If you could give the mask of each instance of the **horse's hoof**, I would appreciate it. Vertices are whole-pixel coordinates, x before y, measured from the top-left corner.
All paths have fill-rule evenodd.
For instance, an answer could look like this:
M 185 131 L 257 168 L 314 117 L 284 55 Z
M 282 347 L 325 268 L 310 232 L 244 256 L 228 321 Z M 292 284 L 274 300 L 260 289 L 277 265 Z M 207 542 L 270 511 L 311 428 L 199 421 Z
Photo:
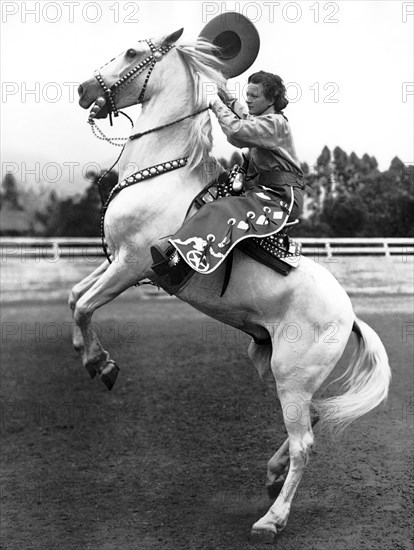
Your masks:
M 97 373 L 95 366 L 91 364 L 86 364 L 85 367 L 89 374 L 92 380 L 96 375 Z
M 113 360 L 108 360 L 105 366 L 99 373 L 100 378 L 109 391 L 111 390 L 114 385 L 119 373 L 119 368 Z
M 250 542 L 254 544 L 268 544 L 270 545 L 274 543 L 276 533 L 272 530 L 264 529 L 252 528 L 250 539 Z

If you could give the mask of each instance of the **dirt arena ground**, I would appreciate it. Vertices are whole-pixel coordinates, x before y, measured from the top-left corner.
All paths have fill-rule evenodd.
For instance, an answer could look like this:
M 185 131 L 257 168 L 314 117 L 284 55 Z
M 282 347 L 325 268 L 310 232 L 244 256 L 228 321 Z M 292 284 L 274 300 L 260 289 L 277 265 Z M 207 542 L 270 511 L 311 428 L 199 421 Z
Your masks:
M 2 306 L 2 465 L 2 549 L 15 550 L 234 550 L 253 549 L 249 541 L 250 527 L 270 505 L 264 487 L 266 462 L 285 438 L 280 409 L 273 395 L 264 388 L 246 354 L 248 337 L 208 318 L 175 299 L 119 300 L 97 313 L 95 321 L 102 340 L 122 369 L 114 390 L 110 394 L 98 380 L 90 380 L 70 345 L 71 318 L 63 301 L 48 302 L 22 301 Z M 295 498 L 287 528 L 276 540 L 277 550 L 411 550 L 413 400 L 412 395 L 413 320 L 408 296 L 373 296 L 354 299 L 355 312 L 379 333 L 389 354 L 394 376 L 388 403 L 353 424 L 336 444 L 316 428 L 316 444 L 305 476 Z M 346 365 L 352 344 L 336 369 Z

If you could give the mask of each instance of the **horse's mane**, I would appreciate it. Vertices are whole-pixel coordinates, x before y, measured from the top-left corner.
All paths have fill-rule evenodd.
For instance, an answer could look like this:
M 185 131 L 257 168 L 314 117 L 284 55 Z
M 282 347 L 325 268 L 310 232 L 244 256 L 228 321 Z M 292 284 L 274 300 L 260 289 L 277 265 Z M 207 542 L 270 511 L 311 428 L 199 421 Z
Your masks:
M 195 42 L 186 44 L 180 44 L 175 47 L 186 65 L 194 94 L 194 102 L 193 107 L 195 112 L 206 107 L 206 92 L 211 91 L 211 82 L 215 83 L 220 86 L 225 86 L 225 79 L 222 73 L 222 62 L 212 54 L 217 48 L 207 41 L 200 39 Z M 220 167 L 216 160 L 210 156 L 212 145 L 212 127 L 209 112 L 206 111 L 193 119 L 189 127 L 188 138 L 186 144 L 186 155 L 190 156 L 187 166 L 191 169 L 199 168 L 202 163 L 208 162 L 212 164 L 204 167 L 213 178 Z

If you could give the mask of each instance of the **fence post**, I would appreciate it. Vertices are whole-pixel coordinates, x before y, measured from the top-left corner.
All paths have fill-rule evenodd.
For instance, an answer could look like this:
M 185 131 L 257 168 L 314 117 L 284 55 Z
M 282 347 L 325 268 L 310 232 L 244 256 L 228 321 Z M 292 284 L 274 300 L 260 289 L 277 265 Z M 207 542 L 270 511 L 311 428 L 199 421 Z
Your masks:
M 325 243 L 325 248 L 327 256 L 328 259 L 332 258 L 332 250 L 331 245 L 329 241 L 328 241 L 326 242 Z

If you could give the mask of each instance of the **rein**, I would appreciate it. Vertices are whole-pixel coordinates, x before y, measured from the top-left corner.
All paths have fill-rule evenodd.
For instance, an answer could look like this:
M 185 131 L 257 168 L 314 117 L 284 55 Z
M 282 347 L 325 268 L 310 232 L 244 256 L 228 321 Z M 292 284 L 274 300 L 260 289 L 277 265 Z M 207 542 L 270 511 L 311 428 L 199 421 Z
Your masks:
M 192 117 L 196 116 L 201 113 L 206 111 L 210 108 L 207 107 L 198 111 L 185 116 L 178 119 L 169 123 L 147 130 L 143 132 L 134 134 L 128 137 L 114 137 L 108 138 L 96 124 L 94 118 L 89 117 L 88 122 L 91 126 L 93 134 L 99 139 L 110 143 L 115 146 L 123 147 L 124 144 L 113 143 L 113 141 L 132 141 L 150 133 L 161 130 L 168 127 L 172 126 L 182 121 Z M 125 116 L 130 120 L 132 125 L 133 124 L 129 116 L 121 111 L 118 112 Z M 96 132 L 99 132 L 99 136 Z
M 126 143 L 140 138 L 153 132 L 159 131 L 207 111 L 209 106 L 200 110 L 163 125 L 132 135 L 127 138 L 115 137 L 109 139 L 96 124 L 95 119 L 96 115 L 99 110 L 99 106 L 97 102 L 91 111 L 88 121 L 94 136 L 115 146 L 123 147 L 115 163 L 99 178 L 98 183 L 102 205 L 101 213 L 100 228 L 103 251 L 109 263 L 112 262 L 105 239 L 104 220 L 106 212 L 110 203 L 117 193 L 126 187 L 147 179 L 185 166 L 188 161 L 188 157 L 184 157 L 152 166 L 136 172 L 115 185 L 105 202 L 104 200 L 101 185 L 103 179 L 117 163 L 122 156 Z M 157 62 L 175 46 L 161 46 L 157 50 L 150 39 L 145 40 L 151 49 L 151 54 L 117 81 L 111 87 L 107 86 L 99 70 L 95 71 L 94 75 L 105 95 L 111 125 L 112 127 L 112 112 L 115 117 L 121 114 L 127 117 L 133 127 L 133 123 L 130 117 L 118 109 L 116 105 L 115 97 L 116 91 L 126 87 L 131 77 L 136 78 L 148 67 L 148 72 L 145 78 L 137 103 L 143 103 L 145 93 L 149 78 Z M 125 143 L 114 143 L 121 140 Z
M 128 85 L 131 78 L 134 79 L 142 73 L 148 65 L 148 71 L 136 104 L 143 103 L 147 85 L 151 74 L 157 62 L 161 60 L 165 54 L 169 52 L 175 45 L 162 46 L 157 49 L 153 44 L 151 39 L 143 40 L 150 46 L 151 54 L 117 81 L 109 88 L 106 84 L 99 70 L 95 71 L 94 75 L 102 89 L 107 99 L 106 103 L 108 110 L 111 126 L 113 125 L 112 120 L 112 112 L 116 118 L 120 113 L 128 118 L 133 126 L 133 123 L 129 116 L 124 113 L 117 108 L 115 98 L 115 94 L 118 88 L 123 89 Z M 124 138 L 118 137 L 108 138 L 96 124 L 95 117 L 97 112 L 94 107 L 89 115 L 88 122 L 94 135 L 99 139 L 111 143 L 112 145 L 122 147 L 124 144 L 112 143 L 116 141 L 124 141 L 133 140 L 150 133 L 170 126 L 208 110 L 208 107 L 167 124 Z
M 164 129 L 189 118 L 192 117 L 196 116 L 201 113 L 206 111 L 210 108 L 208 107 L 205 108 L 200 110 L 196 112 L 190 114 L 186 116 L 180 118 L 174 121 L 154 128 L 143 132 L 141 133 L 134 134 L 127 139 L 131 140 L 134 140 L 139 138 L 152 132 Z

